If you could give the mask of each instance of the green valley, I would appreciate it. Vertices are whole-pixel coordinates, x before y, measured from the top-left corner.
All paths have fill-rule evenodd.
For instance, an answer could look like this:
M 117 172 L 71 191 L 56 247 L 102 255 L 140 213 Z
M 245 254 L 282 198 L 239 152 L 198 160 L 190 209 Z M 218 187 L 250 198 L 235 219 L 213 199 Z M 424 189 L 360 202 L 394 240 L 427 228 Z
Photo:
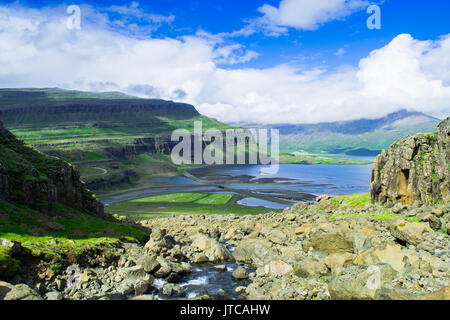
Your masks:
M 193 130 L 195 121 L 201 121 L 204 129 L 212 128 L 224 130 L 232 127 L 201 115 L 191 105 L 154 99 L 142 99 L 114 92 L 110 93 L 94 93 L 56 89 L 0 89 L 0 116 L 6 127 L 19 138 L 46 154 L 61 158 L 77 166 L 89 188 L 100 194 L 108 192 L 145 186 L 148 177 L 156 175 L 172 175 L 182 173 L 184 167 L 177 167 L 170 160 L 170 152 L 175 143 L 169 140 L 173 130 L 180 129 Z

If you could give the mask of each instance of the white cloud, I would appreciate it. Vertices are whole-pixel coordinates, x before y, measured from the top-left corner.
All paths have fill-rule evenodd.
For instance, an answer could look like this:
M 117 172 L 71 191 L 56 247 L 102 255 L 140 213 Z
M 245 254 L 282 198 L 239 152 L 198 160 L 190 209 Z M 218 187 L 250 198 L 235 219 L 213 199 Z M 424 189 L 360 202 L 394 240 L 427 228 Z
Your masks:
M 223 121 L 237 121 L 279 123 L 294 123 L 345 120 L 366 117 L 376 117 L 404 108 L 421 111 L 439 117 L 448 116 L 450 96 L 450 35 L 435 41 L 419 41 L 406 34 L 399 35 L 387 45 L 373 52 L 361 61 L 357 67 L 342 67 L 333 72 L 325 69 L 300 70 L 295 66 L 288 64 L 262 69 L 225 69 L 219 64 L 227 63 L 231 64 L 250 59 L 255 54 L 239 45 L 224 43 L 222 39 L 211 39 L 202 34 L 176 39 L 141 39 L 111 30 L 104 25 L 84 23 L 81 30 L 67 30 L 64 11 L 50 11 L 0 6 L 0 87 L 59 87 L 83 90 L 117 90 L 136 95 L 169 99 L 179 99 L 193 104 L 203 113 Z
M 325 23 L 330 21 L 343 19 L 353 13 L 368 7 L 371 3 L 367 0 L 281 0 L 279 7 L 265 4 L 257 9 L 263 15 L 256 18 L 243 20 L 246 24 L 242 29 L 231 32 L 226 32 L 220 33 L 216 36 L 227 37 L 249 36 L 259 32 L 263 33 L 267 36 L 276 37 L 287 34 L 289 27 L 301 30 L 315 30 Z M 384 0 L 379 0 L 375 3 L 380 3 Z
M 131 2 L 129 5 L 115 6 L 108 7 L 105 11 L 108 13 L 116 13 L 121 15 L 121 19 L 113 21 L 118 21 L 122 24 L 128 24 L 132 21 L 135 21 L 137 19 L 149 23 L 159 24 L 165 23 L 170 24 L 175 20 L 175 16 L 171 14 L 171 15 L 167 16 L 156 14 L 147 14 L 144 9 L 140 8 L 140 4 L 137 2 Z
M 346 52 L 346 50 L 342 48 L 339 48 L 335 53 L 335 55 L 339 56 L 343 56 Z
M 270 21 L 272 25 L 292 27 L 297 29 L 308 30 L 314 30 L 324 23 L 334 20 L 344 18 L 355 12 L 367 7 L 370 3 L 366 0 L 286 0 L 282 0 L 278 8 L 270 5 L 266 4 L 258 9 Z

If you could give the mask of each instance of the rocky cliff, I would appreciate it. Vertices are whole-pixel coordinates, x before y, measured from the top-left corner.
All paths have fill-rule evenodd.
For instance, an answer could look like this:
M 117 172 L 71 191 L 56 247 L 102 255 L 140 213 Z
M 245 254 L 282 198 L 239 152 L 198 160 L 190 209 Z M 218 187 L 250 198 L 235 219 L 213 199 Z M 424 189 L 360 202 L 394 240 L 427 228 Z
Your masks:
M 103 214 L 103 206 L 84 185 L 80 179 L 80 175 L 77 169 L 71 165 L 59 159 L 45 155 L 30 147 L 18 139 L 2 126 L 4 125 L 0 121 L 0 199 L 6 201 L 25 205 L 45 213 L 54 211 L 55 205 L 59 204 L 92 214 Z
M 391 205 L 397 203 L 411 204 L 415 201 L 419 203 L 446 203 L 450 200 L 449 187 L 449 164 L 450 156 L 449 137 L 450 117 L 437 124 L 437 132 L 428 134 L 420 134 L 402 139 L 391 145 L 388 151 L 384 151 L 373 161 L 371 184 L 371 201 L 385 203 Z

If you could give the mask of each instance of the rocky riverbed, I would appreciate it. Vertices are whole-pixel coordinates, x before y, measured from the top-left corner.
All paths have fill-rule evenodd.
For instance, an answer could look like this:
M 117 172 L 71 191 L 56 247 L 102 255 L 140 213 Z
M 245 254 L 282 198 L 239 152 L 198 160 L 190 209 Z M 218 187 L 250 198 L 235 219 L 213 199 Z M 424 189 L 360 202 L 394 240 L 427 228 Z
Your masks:
M 34 277 L 16 279 L 16 285 L 0 281 L 0 299 L 10 300 L 25 299 L 149 299 L 298 299 L 302 300 L 331 299 L 449 299 L 450 283 L 450 205 L 428 206 L 398 204 L 390 208 L 364 200 L 367 195 L 337 198 L 319 197 L 317 204 L 299 203 L 281 213 L 272 213 L 256 216 L 212 215 L 170 216 L 140 222 L 152 232 L 146 245 L 122 242 L 106 254 L 85 259 L 75 280 L 81 285 L 79 289 L 69 288 L 74 280 L 67 273 L 55 274 L 48 270 Z

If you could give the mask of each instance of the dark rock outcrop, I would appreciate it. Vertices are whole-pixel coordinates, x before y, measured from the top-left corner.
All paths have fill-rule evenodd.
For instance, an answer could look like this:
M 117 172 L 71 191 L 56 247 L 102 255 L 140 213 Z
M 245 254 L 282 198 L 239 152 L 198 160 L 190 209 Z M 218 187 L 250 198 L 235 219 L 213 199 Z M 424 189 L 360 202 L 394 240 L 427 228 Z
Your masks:
M 6 200 L 9 196 L 9 182 L 8 177 L 2 163 L 0 161 L 0 200 Z
M 450 158 L 449 137 L 450 117 L 438 124 L 437 133 L 420 134 L 402 139 L 391 145 L 388 151 L 384 151 L 373 161 L 371 184 L 371 201 L 390 204 L 401 203 L 410 205 L 414 202 L 429 204 L 433 203 L 448 202 L 450 198 L 449 189 L 449 162 Z
M 48 156 L 28 146 L 4 128 L 0 121 L 0 199 L 6 201 L 25 205 L 45 213 L 51 212 L 57 204 L 63 205 L 81 211 L 93 214 L 103 214 L 104 207 L 85 186 L 81 180 L 79 171 L 73 166 L 57 158 Z

